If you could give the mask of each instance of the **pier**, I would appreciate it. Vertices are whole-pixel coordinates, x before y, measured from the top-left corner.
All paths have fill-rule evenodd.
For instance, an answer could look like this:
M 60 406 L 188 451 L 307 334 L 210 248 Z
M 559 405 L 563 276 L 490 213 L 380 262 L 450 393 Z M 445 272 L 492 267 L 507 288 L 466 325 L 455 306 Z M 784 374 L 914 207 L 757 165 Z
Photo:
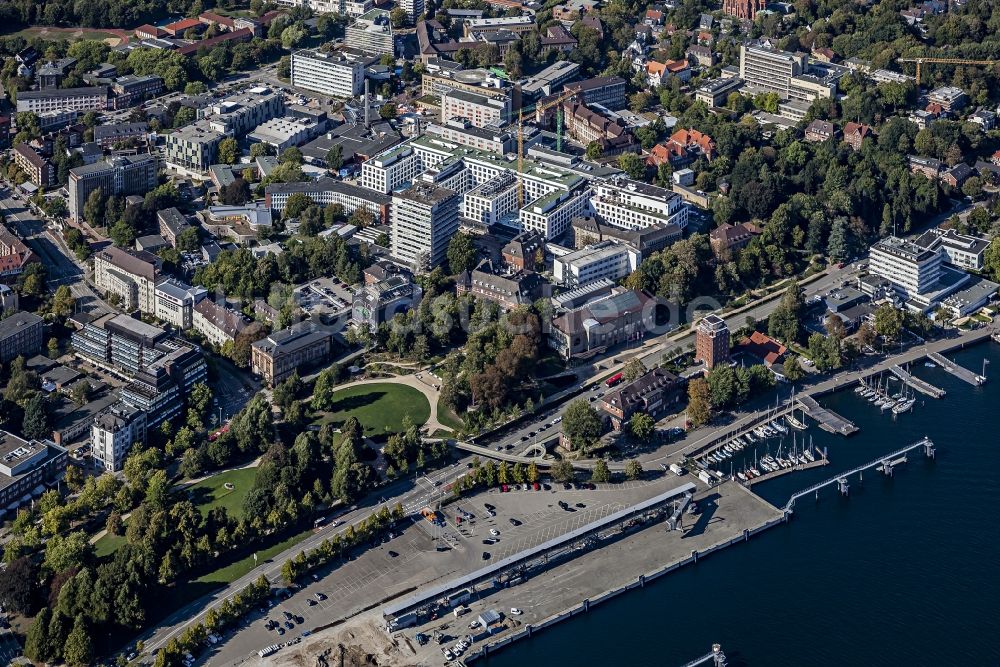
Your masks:
M 943 398 L 947 392 L 943 389 L 937 387 L 919 378 L 915 377 L 898 365 L 892 365 L 889 370 L 901 380 L 912 388 L 920 392 L 937 399 Z
M 721 644 L 713 644 L 712 649 L 710 652 L 692 661 L 686 663 L 681 667 L 697 667 L 701 665 L 710 665 L 714 667 L 724 667 L 728 664 L 725 655 L 721 648 Z
M 928 358 L 939 365 L 942 369 L 960 379 L 974 386 L 980 386 L 985 383 L 986 378 L 971 371 L 953 362 L 937 352 L 929 352 Z
M 933 459 L 935 455 L 935 447 L 930 438 L 926 437 L 921 440 L 862 465 L 800 491 L 791 496 L 783 509 L 786 515 L 790 515 L 797 500 L 814 493 L 818 499 L 818 490 L 828 486 L 836 485 L 842 495 L 847 495 L 849 490 L 848 477 L 868 469 L 878 469 L 890 477 L 893 466 L 905 462 L 907 453 L 914 450 L 923 449 L 925 456 Z
M 860 430 L 853 423 L 830 410 L 823 407 L 813 398 L 807 395 L 799 395 L 795 399 L 801 409 L 810 417 L 815 420 L 822 429 L 832 433 L 848 436 Z
M 814 461 L 803 464 L 797 464 L 793 466 L 776 470 L 748 480 L 745 485 L 750 487 L 758 483 L 767 481 L 791 472 L 806 470 L 827 465 L 829 464 L 829 460 L 824 455 Z

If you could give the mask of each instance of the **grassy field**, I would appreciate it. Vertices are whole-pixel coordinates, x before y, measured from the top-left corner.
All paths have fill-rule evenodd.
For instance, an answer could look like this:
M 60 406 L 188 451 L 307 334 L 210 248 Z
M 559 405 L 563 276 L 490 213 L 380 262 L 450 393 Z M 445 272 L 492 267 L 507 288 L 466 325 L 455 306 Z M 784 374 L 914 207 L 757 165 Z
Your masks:
M 191 583 L 198 585 L 226 585 L 248 573 L 256 566 L 252 555 L 206 574 Z M 300 542 L 313 533 L 313 529 L 306 529 L 264 549 L 259 550 L 257 564 L 260 564 Z
M 89 29 L 77 29 L 71 30 L 40 27 L 30 27 L 4 36 L 19 36 L 28 40 L 39 37 L 51 41 L 66 40 L 70 41 L 87 40 L 113 40 L 117 45 L 121 40 L 118 35 L 108 31 Z
M 241 517 L 244 499 L 252 486 L 256 476 L 257 468 L 242 468 L 221 473 L 197 483 L 187 489 L 188 494 L 203 514 L 216 507 L 223 507 L 228 511 L 229 515 L 237 519 Z M 225 486 L 228 482 L 234 487 L 228 490 Z
M 340 427 L 349 417 L 354 416 L 361 422 L 366 436 L 375 436 L 403 431 L 403 417 L 408 415 L 414 424 L 419 426 L 425 423 L 430 415 L 430 405 L 421 392 L 412 387 L 387 382 L 355 386 L 335 392 L 332 398 L 338 410 L 322 413 L 317 421 L 320 425 L 330 423 Z
M 239 519 L 242 515 L 243 502 L 253 483 L 256 475 L 256 468 L 244 468 L 224 472 L 191 486 L 185 491 L 203 514 L 215 507 L 225 507 L 230 516 Z M 125 537 L 106 534 L 94 543 L 96 557 L 102 558 L 113 554 L 125 541 Z M 234 486 L 231 490 L 224 487 L 227 482 Z
M 125 536 L 116 536 L 107 533 L 99 539 L 94 544 L 96 558 L 103 558 L 112 554 L 122 545 L 126 542 Z

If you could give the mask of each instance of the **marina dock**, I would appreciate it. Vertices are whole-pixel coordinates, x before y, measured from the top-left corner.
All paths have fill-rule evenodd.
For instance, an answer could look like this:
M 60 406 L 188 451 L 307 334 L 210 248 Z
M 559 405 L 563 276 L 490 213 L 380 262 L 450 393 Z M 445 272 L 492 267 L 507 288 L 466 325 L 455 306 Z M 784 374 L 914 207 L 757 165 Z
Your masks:
M 760 476 L 750 479 L 745 482 L 746 486 L 751 487 L 756 484 L 770 480 L 788 473 L 806 470 L 827 465 L 829 464 L 829 460 L 825 457 L 819 457 L 815 461 L 796 465 L 786 468 L 780 468 L 772 472 L 768 472 Z
M 974 386 L 981 386 L 985 381 L 985 377 L 977 374 L 953 362 L 945 357 L 941 354 L 935 352 L 931 352 L 927 355 L 929 359 L 939 365 L 942 369 L 960 379 Z
M 901 380 L 912 388 L 931 397 L 939 399 L 944 397 L 947 392 L 943 389 L 937 387 L 928 382 L 914 376 L 898 365 L 892 365 L 889 370 Z
M 800 408 L 810 417 L 815 420 L 822 429 L 832 433 L 848 436 L 858 431 L 858 427 L 848 420 L 828 409 L 823 407 L 813 398 L 807 395 L 800 395 L 795 398 Z
M 816 484 L 794 494 L 790 497 L 783 509 L 786 517 L 792 513 L 795 502 L 801 498 L 815 494 L 817 498 L 819 490 L 828 486 L 837 485 L 841 495 L 847 495 L 849 490 L 849 477 L 869 469 L 876 469 L 891 477 L 893 467 L 906 461 L 906 454 L 912 450 L 923 449 L 926 458 L 934 458 L 935 454 L 934 444 L 927 436 L 921 440 L 871 461 Z

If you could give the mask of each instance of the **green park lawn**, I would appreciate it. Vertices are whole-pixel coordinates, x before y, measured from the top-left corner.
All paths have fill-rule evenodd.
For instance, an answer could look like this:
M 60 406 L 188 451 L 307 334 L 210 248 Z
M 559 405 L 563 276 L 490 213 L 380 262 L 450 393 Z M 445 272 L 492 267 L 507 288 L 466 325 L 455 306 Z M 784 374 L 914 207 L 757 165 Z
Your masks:
M 206 514 L 210 509 L 221 507 L 225 508 L 231 517 L 238 518 L 242 517 L 243 502 L 254 482 L 257 472 L 257 468 L 243 468 L 224 472 L 201 481 L 189 487 L 186 491 L 202 513 Z M 232 489 L 225 488 L 227 483 L 233 485 Z
M 238 519 L 242 516 L 243 502 L 255 479 L 256 467 L 226 471 L 197 483 L 184 490 L 204 515 L 213 507 L 224 507 L 231 516 Z M 106 534 L 94 543 L 95 553 L 98 558 L 109 556 L 120 546 L 125 543 L 125 537 Z M 224 487 L 227 482 L 235 487 L 231 490 Z
M 421 392 L 411 386 L 388 383 L 364 384 L 346 388 L 333 393 L 332 399 L 337 410 L 321 413 L 317 423 L 341 426 L 352 416 L 359 420 L 366 436 L 375 436 L 391 433 L 403 432 L 403 418 L 408 415 L 413 423 L 418 426 L 425 424 L 430 415 L 430 405 Z

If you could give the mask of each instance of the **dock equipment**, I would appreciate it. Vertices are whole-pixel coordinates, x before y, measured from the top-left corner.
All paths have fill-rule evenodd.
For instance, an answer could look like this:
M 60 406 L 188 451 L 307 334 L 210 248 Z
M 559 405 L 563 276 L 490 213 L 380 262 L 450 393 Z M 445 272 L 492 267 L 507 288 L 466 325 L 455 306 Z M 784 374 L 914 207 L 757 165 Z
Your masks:
M 948 393 L 943 389 L 937 387 L 924 380 L 915 377 L 898 365 L 894 365 L 888 369 L 905 383 L 914 389 L 934 398 L 941 399 Z
M 929 352 L 928 358 L 939 365 L 945 371 L 974 386 L 980 386 L 985 383 L 986 378 L 971 371 L 953 362 L 941 354 L 934 352 Z
M 684 512 L 693 498 L 693 492 L 689 492 L 676 502 L 676 506 L 672 514 L 667 520 L 668 530 L 676 530 L 682 517 Z
M 799 395 L 795 399 L 801 409 L 810 417 L 815 420 L 822 429 L 832 433 L 848 436 L 858 431 L 858 427 L 848 420 L 830 410 L 823 407 L 811 396 Z
M 804 489 L 791 496 L 783 509 L 786 515 L 791 514 L 795 503 L 798 499 L 814 493 L 818 499 L 818 491 L 824 487 L 836 484 L 841 494 L 846 495 L 849 488 L 848 476 L 860 473 L 867 469 L 876 468 L 882 469 L 887 463 L 890 468 L 896 463 L 900 463 L 900 458 L 905 461 L 905 454 L 914 450 L 922 449 L 927 458 L 934 458 L 935 454 L 934 443 L 927 436 L 921 440 L 874 460 Z

